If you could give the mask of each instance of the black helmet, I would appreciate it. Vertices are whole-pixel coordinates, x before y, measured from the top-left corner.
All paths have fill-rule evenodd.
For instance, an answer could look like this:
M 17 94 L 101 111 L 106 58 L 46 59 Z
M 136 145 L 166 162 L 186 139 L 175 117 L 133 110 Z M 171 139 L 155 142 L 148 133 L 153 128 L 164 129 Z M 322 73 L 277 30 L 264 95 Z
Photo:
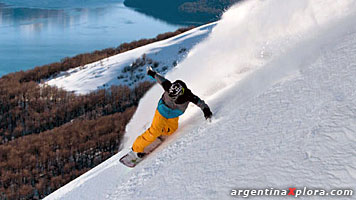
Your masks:
M 179 98 L 177 97 L 184 94 L 184 88 L 183 84 L 179 83 L 182 81 L 175 81 L 171 86 L 169 89 L 168 93 L 171 98 Z

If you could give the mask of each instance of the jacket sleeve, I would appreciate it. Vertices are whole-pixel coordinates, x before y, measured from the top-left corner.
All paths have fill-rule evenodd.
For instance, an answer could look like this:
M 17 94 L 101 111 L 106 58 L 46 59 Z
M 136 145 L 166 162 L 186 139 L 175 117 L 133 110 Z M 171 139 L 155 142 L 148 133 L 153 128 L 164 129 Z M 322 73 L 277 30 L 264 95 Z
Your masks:
M 189 101 L 193 103 L 199 107 L 202 109 L 200 110 L 205 110 L 203 109 L 208 108 L 210 109 L 208 105 L 202 100 L 197 96 L 191 92 L 190 91 L 189 100 Z
M 156 81 L 162 86 L 164 90 L 168 92 L 168 91 L 172 84 L 169 80 L 165 79 L 164 77 L 157 73 L 156 73 L 154 78 L 155 78 Z

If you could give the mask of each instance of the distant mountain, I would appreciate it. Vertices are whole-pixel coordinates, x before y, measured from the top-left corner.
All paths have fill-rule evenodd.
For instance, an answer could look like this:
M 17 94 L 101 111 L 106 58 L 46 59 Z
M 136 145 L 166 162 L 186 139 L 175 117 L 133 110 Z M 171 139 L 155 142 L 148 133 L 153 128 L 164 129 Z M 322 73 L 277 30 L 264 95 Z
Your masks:
M 134 8 L 139 11 L 146 14 L 166 21 L 174 24 L 191 25 L 199 25 L 218 20 L 225 9 L 232 5 L 241 0 L 179 0 L 175 1 L 157 0 L 125 0 L 124 4 L 128 7 Z

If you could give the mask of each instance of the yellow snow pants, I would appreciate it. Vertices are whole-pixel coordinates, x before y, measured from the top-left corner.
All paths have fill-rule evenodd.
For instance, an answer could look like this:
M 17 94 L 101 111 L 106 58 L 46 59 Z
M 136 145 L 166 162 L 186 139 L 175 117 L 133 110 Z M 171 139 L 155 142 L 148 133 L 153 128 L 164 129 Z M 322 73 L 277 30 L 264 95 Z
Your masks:
M 152 143 L 158 137 L 162 135 L 170 135 L 174 133 L 177 130 L 179 117 L 173 118 L 168 119 L 164 117 L 156 110 L 151 126 L 141 135 L 137 138 L 133 144 L 133 148 L 132 146 L 133 151 L 138 152 L 144 152 L 145 147 L 146 147 Z

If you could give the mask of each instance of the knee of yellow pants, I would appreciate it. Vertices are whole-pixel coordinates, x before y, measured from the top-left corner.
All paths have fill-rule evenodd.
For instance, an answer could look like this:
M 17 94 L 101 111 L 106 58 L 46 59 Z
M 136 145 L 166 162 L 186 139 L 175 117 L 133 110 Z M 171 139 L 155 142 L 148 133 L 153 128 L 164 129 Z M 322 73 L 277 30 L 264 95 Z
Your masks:
M 158 131 L 155 131 L 151 126 L 150 128 L 146 130 L 143 134 L 138 137 L 137 138 L 134 143 L 132 147 L 135 152 L 143 152 L 145 148 L 146 147 L 154 141 L 160 134 L 155 133 Z
M 143 152 L 145 148 L 146 147 L 150 144 L 158 137 L 163 134 L 166 135 L 170 135 L 175 132 L 178 127 L 178 121 L 179 117 L 175 118 L 168 119 L 164 117 L 156 110 L 154 118 L 150 128 L 145 131 L 142 135 L 137 138 L 132 147 L 135 152 Z
M 164 133 L 162 134 L 166 135 L 170 135 L 174 133 L 178 128 L 178 118 L 179 120 L 178 116 L 177 118 L 168 119 L 167 122 Z
M 149 128 L 141 135 L 136 139 L 132 147 L 135 152 L 144 152 L 145 147 L 146 147 L 151 144 L 154 140 L 162 134 L 163 134 L 165 123 L 166 125 L 166 118 L 162 117 L 157 111 L 156 113 L 150 128 Z

